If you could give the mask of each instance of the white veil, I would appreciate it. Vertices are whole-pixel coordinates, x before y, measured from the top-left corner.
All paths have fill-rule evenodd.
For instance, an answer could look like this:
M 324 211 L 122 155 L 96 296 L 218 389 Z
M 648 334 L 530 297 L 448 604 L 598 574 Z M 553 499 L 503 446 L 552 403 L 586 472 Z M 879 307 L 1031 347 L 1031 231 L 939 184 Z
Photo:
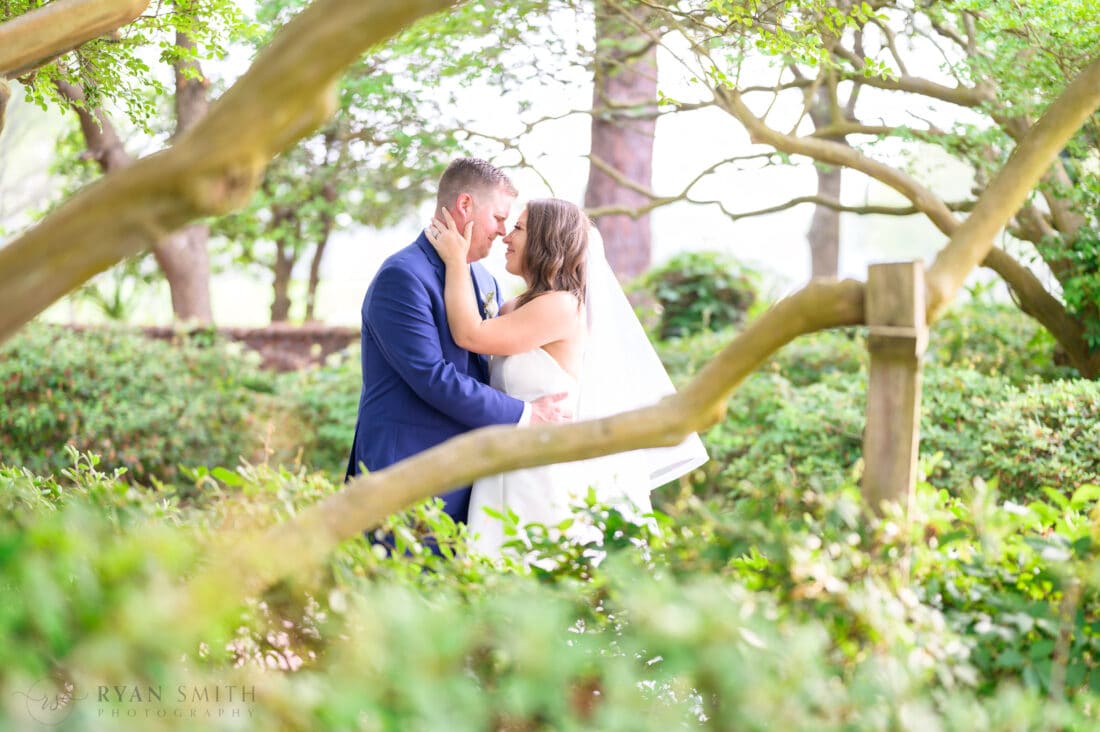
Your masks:
M 581 375 L 576 419 L 582 420 L 596 419 L 654 404 L 663 397 L 676 391 L 605 257 L 602 238 L 593 226 L 589 232 L 586 301 L 589 332 Z M 709 459 L 702 442 L 694 432 L 676 447 L 640 449 L 588 461 L 586 471 L 594 481 L 599 499 L 610 502 L 625 496 L 639 506 L 648 506 L 650 491 L 699 467 Z

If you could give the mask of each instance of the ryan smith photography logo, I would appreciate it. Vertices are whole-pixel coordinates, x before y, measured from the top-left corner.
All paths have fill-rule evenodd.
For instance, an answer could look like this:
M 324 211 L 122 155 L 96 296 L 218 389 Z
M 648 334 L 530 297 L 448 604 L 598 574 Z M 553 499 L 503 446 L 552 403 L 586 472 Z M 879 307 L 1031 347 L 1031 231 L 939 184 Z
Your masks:
M 14 692 L 14 696 L 23 696 L 26 712 L 30 719 L 43 725 L 56 725 L 66 720 L 72 712 L 75 704 L 87 695 L 78 694 L 74 684 L 68 681 L 56 681 L 52 679 L 45 679 L 37 682 L 25 691 Z
M 81 716 L 90 716 L 103 720 L 144 720 L 165 719 L 207 721 L 222 719 L 251 719 L 255 712 L 256 694 L 255 687 L 250 685 L 196 684 L 185 683 L 174 685 L 104 684 L 81 690 L 70 682 L 59 687 L 43 680 L 35 684 L 26 692 L 21 694 L 25 697 L 28 716 L 41 724 L 50 725 L 60 724 L 79 707 Z

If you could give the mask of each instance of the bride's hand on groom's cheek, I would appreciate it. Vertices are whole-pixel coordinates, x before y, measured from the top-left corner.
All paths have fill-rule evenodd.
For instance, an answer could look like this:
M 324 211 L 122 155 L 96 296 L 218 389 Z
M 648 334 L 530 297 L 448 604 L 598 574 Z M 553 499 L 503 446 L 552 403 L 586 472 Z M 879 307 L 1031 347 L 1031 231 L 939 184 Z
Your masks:
M 472 222 L 468 222 L 464 232 L 460 232 L 449 212 L 444 207 L 443 211 L 444 221 L 436 217 L 426 230 L 427 238 L 445 262 L 464 263 L 468 254 L 472 230 Z

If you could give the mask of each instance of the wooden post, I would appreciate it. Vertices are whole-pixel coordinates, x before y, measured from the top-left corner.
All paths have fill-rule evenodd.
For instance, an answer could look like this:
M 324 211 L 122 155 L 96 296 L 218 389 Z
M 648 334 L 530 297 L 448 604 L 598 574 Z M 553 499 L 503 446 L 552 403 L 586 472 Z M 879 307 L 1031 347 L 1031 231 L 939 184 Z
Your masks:
M 862 492 L 866 505 L 875 513 L 881 516 L 885 502 L 897 503 L 908 514 L 915 486 L 919 439 L 921 372 L 920 360 L 927 344 L 924 269 L 922 261 L 872 265 L 869 269 L 865 306 L 869 332 L 870 372 L 867 399 L 867 416 L 863 444 L 864 466 Z

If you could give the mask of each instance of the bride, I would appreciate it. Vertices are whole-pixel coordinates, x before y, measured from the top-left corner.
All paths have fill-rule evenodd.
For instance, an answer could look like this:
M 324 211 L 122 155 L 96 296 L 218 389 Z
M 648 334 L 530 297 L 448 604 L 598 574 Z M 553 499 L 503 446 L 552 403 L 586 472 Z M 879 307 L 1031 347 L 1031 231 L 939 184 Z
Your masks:
M 467 261 L 471 227 L 460 233 L 446 208 L 426 234 L 447 267 L 444 294 L 449 327 L 455 343 L 466 350 L 490 356 L 490 385 L 523 401 L 562 392 L 577 419 L 594 419 L 653 403 L 674 389 L 604 257 L 599 239 L 589 240 L 590 223 L 578 206 L 560 199 L 530 200 L 505 240 L 506 271 L 523 278 L 528 288 L 501 308 L 499 317 L 481 319 Z M 535 522 L 551 528 L 574 515 L 570 507 L 583 501 L 592 487 L 598 499 L 638 518 L 651 511 L 649 491 L 692 470 L 708 460 L 700 439 L 693 434 L 676 448 L 638 450 L 597 459 L 518 470 L 477 480 L 472 489 L 468 526 L 478 551 L 499 556 L 505 540 L 501 521 L 490 514 L 516 513 L 520 527 Z

